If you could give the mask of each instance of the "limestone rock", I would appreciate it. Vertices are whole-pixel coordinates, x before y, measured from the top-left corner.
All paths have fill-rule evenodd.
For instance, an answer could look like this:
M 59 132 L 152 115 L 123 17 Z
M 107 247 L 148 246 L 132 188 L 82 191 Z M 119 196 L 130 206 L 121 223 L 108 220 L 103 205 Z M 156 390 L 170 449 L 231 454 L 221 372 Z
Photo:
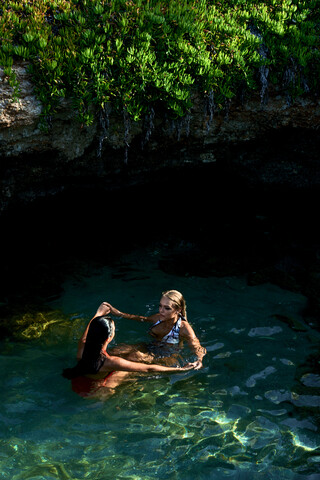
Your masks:
M 20 92 L 18 100 L 12 101 L 13 89 L 9 84 L 0 66 L 0 155 L 4 157 L 16 157 L 21 155 L 30 154 L 34 155 L 48 151 L 55 152 L 67 161 L 72 159 L 81 157 L 96 135 L 96 125 L 83 128 L 71 109 L 68 101 L 62 102 L 54 120 L 48 131 L 40 128 L 40 122 L 42 111 L 42 106 L 35 94 L 31 78 L 27 71 L 27 64 L 23 63 L 13 66 L 19 85 Z

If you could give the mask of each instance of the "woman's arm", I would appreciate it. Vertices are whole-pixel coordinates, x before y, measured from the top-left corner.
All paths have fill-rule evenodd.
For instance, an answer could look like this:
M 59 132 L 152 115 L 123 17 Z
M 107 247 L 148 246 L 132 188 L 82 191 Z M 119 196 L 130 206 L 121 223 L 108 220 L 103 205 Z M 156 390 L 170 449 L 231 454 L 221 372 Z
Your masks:
M 108 306 L 110 309 L 109 313 L 117 317 L 121 317 L 127 319 L 131 319 L 136 321 L 145 322 L 151 322 L 153 323 L 158 320 L 159 314 L 155 314 L 147 317 L 146 316 L 131 314 L 125 313 L 120 311 L 107 302 L 104 302 L 104 305 Z
M 77 358 L 78 362 L 82 357 L 82 356 L 84 348 L 86 342 L 86 338 L 88 333 L 89 327 L 93 319 L 99 316 L 107 315 L 110 313 L 110 309 L 109 305 L 105 302 L 103 302 L 98 308 L 96 313 L 94 316 L 90 321 L 87 326 L 78 343 Z
M 103 367 L 100 371 L 104 370 L 109 371 L 120 371 L 133 372 L 148 373 L 152 372 L 165 373 L 181 373 L 189 370 L 194 369 L 194 365 L 190 363 L 182 367 L 168 367 L 156 364 L 146 364 L 138 362 L 133 362 L 120 357 L 110 356 L 105 360 Z
M 197 338 L 193 329 L 188 322 L 183 322 L 180 332 L 181 336 L 187 340 L 190 350 L 196 355 L 197 359 L 193 364 L 196 370 L 202 368 L 202 359 L 207 353 L 205 348 L 201 346 L 199 339 Z

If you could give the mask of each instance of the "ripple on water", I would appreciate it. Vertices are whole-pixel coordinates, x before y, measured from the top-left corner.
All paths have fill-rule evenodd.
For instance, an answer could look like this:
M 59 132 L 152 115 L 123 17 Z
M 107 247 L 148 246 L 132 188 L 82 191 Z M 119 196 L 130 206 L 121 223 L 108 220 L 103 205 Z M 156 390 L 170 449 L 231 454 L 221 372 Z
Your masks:
M 274 326 L 272 327 L 259 327 L 253 328 L 249 331 L 248 335 L 249 337 L 262 336 L 266 337 L 274 335 L 274 334 L 282 332 L 284 330 L 279 326 Z
M 319 376 L 316 371 L 301 375 L 297 394 L 295 371 L 305 360 L 311 349 L 308 332 L 296 332 L 280 321 L 279 316 L 301 311 L 305 305 L 305 298 L 271 285 L 248 287 L 244 279 L 182 278 L 167 275 L 142 264 L 139 251 L 140 276 L 124 284 L 122 278 L 112 278 L 112 268 L 96 276 L 65 286 L 63 299 L 54 306 L 70 313 L 70 334 L 57 333 L 57 326 L 48 329 L 45 344 L 34 342 L 14 356 L 8 346 L 1 365 L 5 390 L 0 392 L 1 410 L 0 414 L 1 466 L 4 480 L 73 480 L 83 478 L 91 480 L 127 479 L 140 480 L 209 480 L 235 479 L 241 480 L 317 480 L 319 455 L 318 428 L 314 415 L 319 405 Z M 73 360 L 76 348 L 76 338 L 86 323 L 95 307 L 103 300 L 109 300 L 122 309 L 138 313 L 151 312 L 157 306 L 159 292 L 173 285 L 183 292 L 188 300 L 188 317 L 208 352 L 201 371 L 176 375 L 140 378 L 134 384 L 124 385 L 107 401 L 79 398 L 71 391 L 70 386 L 60 375 L 62 368 Z M 117 339 L 127 342 L 147 341 L 144 326 L 123 319 L 117 322 Z M 271 315 L 279 313 L 278 320 Z
M 311 373 L 307 373 L 301 377 L 301 381 L 303 384 L 304 385 L 309 387 L 320 388 L 320 375 Z
M 265 397 L 273 403 L 278 404 L 284 402 L 289 402 L 297 406 L 306 407 L 320 407 L 320 397 L 315 395 L 301 395 L 294 392 L 288 391 L 283 391 L 273 390 L 265 392 Z

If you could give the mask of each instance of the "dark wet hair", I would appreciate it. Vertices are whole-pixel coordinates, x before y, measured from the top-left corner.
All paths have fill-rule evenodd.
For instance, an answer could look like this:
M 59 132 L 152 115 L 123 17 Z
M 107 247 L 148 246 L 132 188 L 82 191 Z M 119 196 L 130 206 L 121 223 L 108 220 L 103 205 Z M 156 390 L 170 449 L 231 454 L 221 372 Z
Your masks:
M 82 357 L 76 366 L 72 368 L 63 369 L 62 375 L 66 378 L 70 379 L 87 374 L 94 374 L 98 372 L 102 366 L 105 358 L 101 351 L 102 346 L 106 339 L 113 335 L 114 331 L 114 322 L 110 317 L 100 316 L 93 319 L 90 324 Z

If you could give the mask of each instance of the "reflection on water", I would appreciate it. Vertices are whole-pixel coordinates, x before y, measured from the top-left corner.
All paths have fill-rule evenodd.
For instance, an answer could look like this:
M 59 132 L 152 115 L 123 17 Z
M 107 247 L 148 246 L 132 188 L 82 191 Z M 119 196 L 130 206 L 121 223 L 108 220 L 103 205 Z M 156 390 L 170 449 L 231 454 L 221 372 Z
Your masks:
M 52 323 L 42 338 L 25 343 L 3 342 L 1 357 L 2 378 L 0 424 L 0 444 L 1 478 L 13 480 L 142 479 L 276 479 L 319 480 L 320 441 L 319 437 L 320 375 L 308 360 L 319 346 L 319 334 L 307 326 L 304 331 L 297 332 L 280 318 L 293 317 L 301 321 L 299 314 L 305 306 L 306 298 L 271 285 L 248 287 L 242 278 L 218 278 L 176 277 L 157 270 L 156 251 L 150 252 L 146 259 L 137 251 L 124 258 L 122 264 L 104 268 L 86 277 L 71 278 L 64 286 L 64 294 L 51 305 L 62 310 L 61 322 Z M 72 392 L 70 384 L 60 376 L 62 368 L 73 363 L 79 334 L 99 303 L 106 299 L 125 311 L 146 314 L 156 310 L 161 292 L 169 287 L 183 291 L 188 303 L 188 317 L 207 351 L 202 370 L 172 375 L 140 377 L 118 388 L 117 393 L 106 401 L 99 399 L 83 399 Z M 116 342 L 135 343 L 148 341 L 145 325 L 120 319 L 116 323 Z M 186 347 L 180 354 L 187 360 L 191 355 Z

